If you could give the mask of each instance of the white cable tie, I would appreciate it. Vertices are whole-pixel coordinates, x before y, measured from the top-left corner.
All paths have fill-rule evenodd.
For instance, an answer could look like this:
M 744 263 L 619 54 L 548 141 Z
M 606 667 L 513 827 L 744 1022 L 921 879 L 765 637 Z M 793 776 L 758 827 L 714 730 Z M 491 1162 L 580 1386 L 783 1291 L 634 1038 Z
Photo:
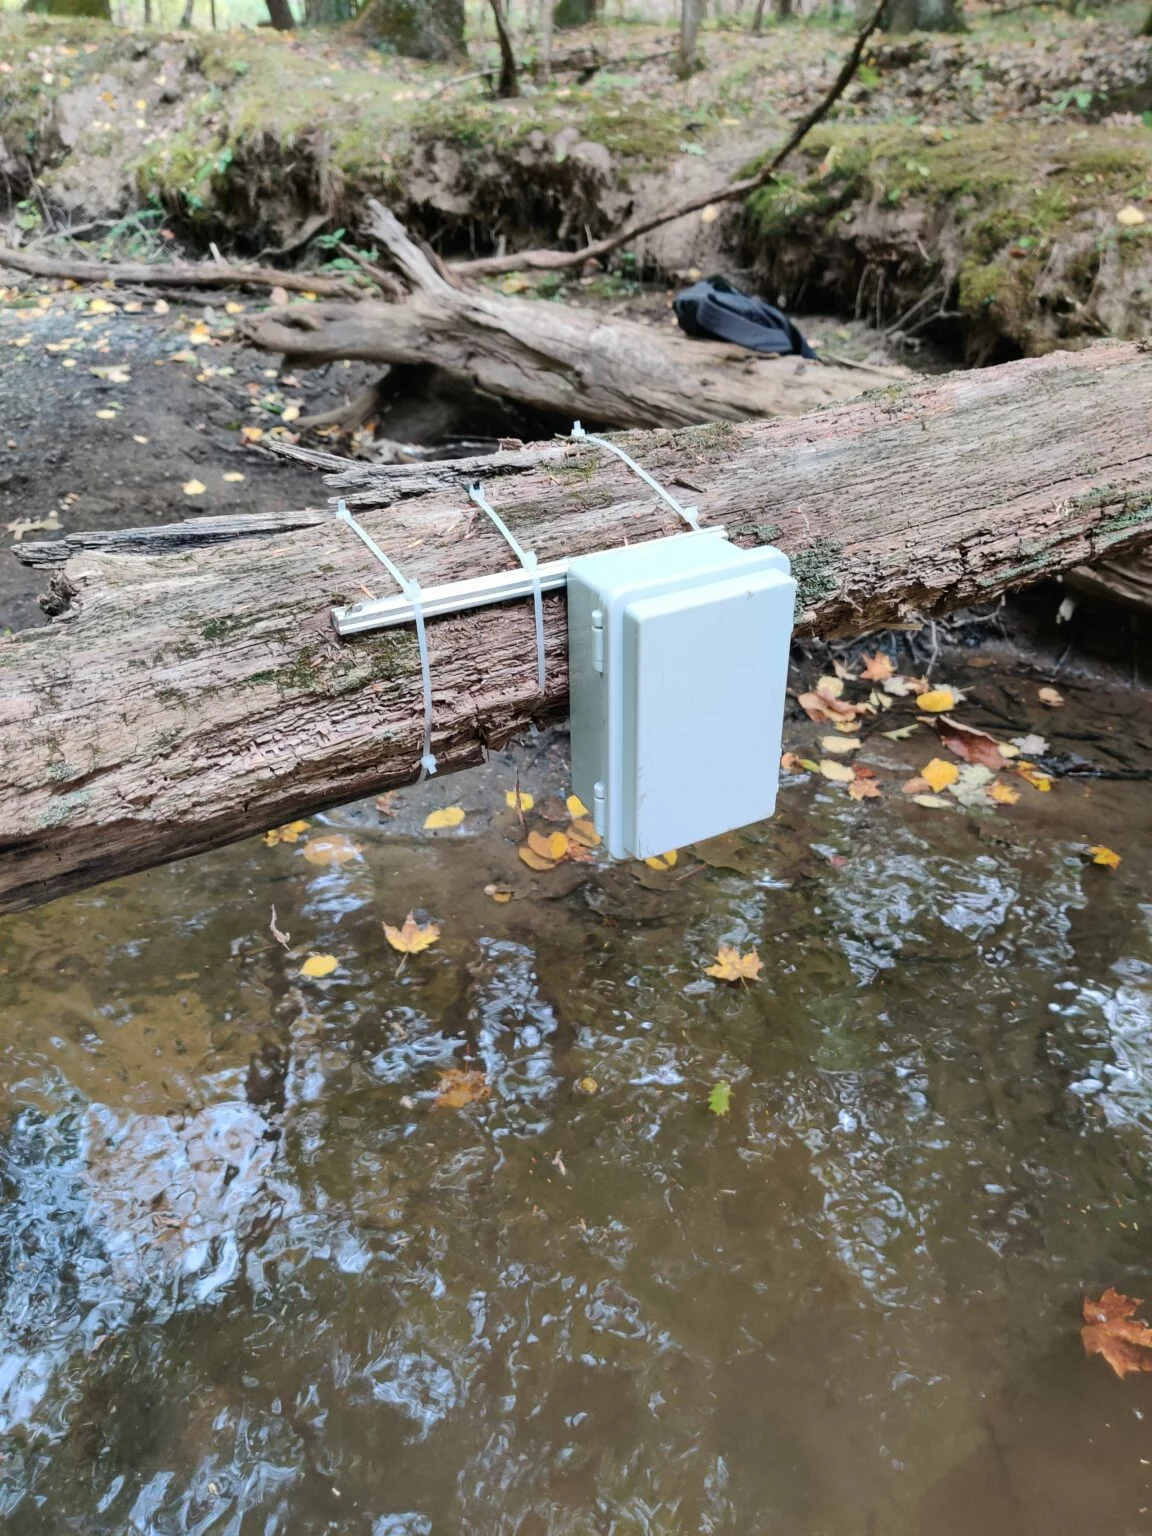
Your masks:
M 503 520 L 485 497 L 479 480 L 469 488 L 470 499 L 485 512 L 508 543 L 524 569 L 532 579 L 537 656 L 538 687 L 541 695 L 545 693 L 546 674 L 545 661 L 545 644 L 541 586 L 536 553 L 525 551 Z
M 430 663 L 419 581 L 407 579 L 348 510 L 344 499 L 337 501 L 337 517 L 348 525 L 399 585 L 404 596 L 413 607 L 421 669 L 424 713 L 424 750 L 420 762 L 420 781 L 437 771 L 436 759 L 432 752 L 432 700 Z
M 647 471 L 630 457 L 622 448 L 605 438 L 586 432 L 577 419 L 573 425 L 570 436 L 573 441 L 585 441 L 604 447 L 613 453 L 654 490 L 695 531 L 700 531 L 699 516 L 697 507 L 685 507 L 674 497 Z

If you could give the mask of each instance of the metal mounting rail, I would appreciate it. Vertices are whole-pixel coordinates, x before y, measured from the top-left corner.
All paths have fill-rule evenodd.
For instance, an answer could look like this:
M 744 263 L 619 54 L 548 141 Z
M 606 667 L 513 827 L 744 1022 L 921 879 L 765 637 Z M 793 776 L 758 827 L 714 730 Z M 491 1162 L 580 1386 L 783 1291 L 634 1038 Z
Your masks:
M 532 596 L 534 588 L 533 575 L 521 568 L 480 575 L 421 589 L 421 608 L 426 619 L 442 617 L 488 605 Z M 413 603 L 402 593 L 377 599 L 367 599 L 348 606 L 332 608 L 332 623 L 338 635 L 347 637 L 379 629 L 412 623 L 416 617 Z M 569 560 L 561 559 L 539 563 L 536 573 L 542 592 L 561 591 L 566 585 Z M 724 528 L 711 528 L 642 542 L 663 544 L 669 538 L 728 537 Z

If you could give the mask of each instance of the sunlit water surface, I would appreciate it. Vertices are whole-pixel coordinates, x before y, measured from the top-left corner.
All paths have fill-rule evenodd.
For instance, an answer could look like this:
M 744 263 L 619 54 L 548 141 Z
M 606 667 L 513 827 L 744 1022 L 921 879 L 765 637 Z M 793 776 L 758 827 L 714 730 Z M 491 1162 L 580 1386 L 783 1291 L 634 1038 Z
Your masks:
M 547 1536 L 921 1536 L 1152 1531 L 1152 1380 L 1119 1380 L 1080 1352 L 1080 1297 L 1108 1283 L 1141 1295 L 1152 1267 L 1152 913 L 1140 890 L 1152 840 L 1148 787 L 1058 785 L 1042 815 L 933 812 L 893 801 L 855 806 L 835 787 L 792 786 L 777 820 L 665 874 L 629 866 L 562 869 L 536 883 L 515 857 L 516 819 L 501 802 L 516 773 L 506 756 L 474 776 L 397 797 L 398 815 L 381 821 L 370 804 L 327 819 L 356 839 L 361 857 L 331 868 L 258 840 L 0 922 L 3 1085 L 0 1151 L 0 1512 L 6 1532 Z M 441 943 L 401 964 L 381 932 L 414 906 L 441 923 Z M 760 983 L 730 988 L 702 975 L 720 941 L 760 948 Z M 440 1072 L 468 1062 L 486 1071 L 492 1097 L 463 1110 L 434 1106 Z M 563 741 L 516 759 L 537 797 L 564 788 Z M 458 832 L 422 834 L 423 812 L 457 798 L 471 813 Z M 1086 865 L 1080 845 L 1112 833 L 1125 857 L 1116 873 Z M 330 979 L 301 979 L 302 953 L 337 956 Z M 734 1090 L 727 1117 L 708 1112 L 708 1090 L 723 1078 Z M 519 886 L 520 899 L 498 906 L 482 890 L 494 878 Z M 271 905 L 300 953 L 291 959 L 269 934 Z

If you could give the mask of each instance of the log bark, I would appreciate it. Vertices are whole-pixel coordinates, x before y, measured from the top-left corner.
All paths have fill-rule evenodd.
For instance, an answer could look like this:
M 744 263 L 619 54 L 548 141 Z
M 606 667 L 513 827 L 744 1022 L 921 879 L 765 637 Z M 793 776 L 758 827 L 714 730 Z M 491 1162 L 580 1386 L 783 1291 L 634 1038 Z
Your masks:
M 387 577 L 332 514 L 315 511 L 225 528 L 217 518 L 100 541 L 89 534 L 59 544 L 16 546 L 26 563 L 50 565 L 57 621 L 0 641 L 0 911 L 24 907 L 95 882 L 232 841 L 307 812 L 414 780 L 422 747 L 421 685 L 414 635 L 401 629 L 339 641 L 330 628 L 329 605 L 391 590 Z M 1012 586 L 1138 546 L 1152 534 L 1152 357 L 1135 344 L 1101 343 L 1088 350 L 901 384 L 804 418 L 626 435 L 632 454 L 743 545 L 770 540 L 792 555 L 802 597 L 798 631 L 829 636 L 864 633 L 915 615 L 990 598 Z M 556 441 L 480 459 L 376 468 L 324 458 L 331 480 L 405 572 L 427 584 L 511 566 L 508 548 L 468 502 L 464 489 L 476 475 L 523 544 L 546 560 L 678 531 L 671 511 L 605 449 Z M 537 694 L 532 608 L 528 601 L 429 623 L 437 756 L 443 773 L 469 765 L 530 721 L 561 715 L 567 702 L 564 598 L 546 597 L 547 693 Z
M 504 297 L 484 290 L 458 286 L 439 271 L 388 211 L 370 200 L 369 234 L 390 253 L 414 291 L 400 303 L 317 304 L 269 309 L 251 319 L 246 333 L 258 347 L 290 357 L 295 368 L 346 359 L 395 364 L 433 364 L 490 392 L 563 417 L 630 427 L 677 426 L 717 420 L 736 421 L 766 415 L 793 414 L 854 395 L 870 384 L 907 377 L 907 370 L 825 365 L 793 357 L 770 359 L 722 344 L 693 341 L 674 330 L 661 330 L 571 306 Z

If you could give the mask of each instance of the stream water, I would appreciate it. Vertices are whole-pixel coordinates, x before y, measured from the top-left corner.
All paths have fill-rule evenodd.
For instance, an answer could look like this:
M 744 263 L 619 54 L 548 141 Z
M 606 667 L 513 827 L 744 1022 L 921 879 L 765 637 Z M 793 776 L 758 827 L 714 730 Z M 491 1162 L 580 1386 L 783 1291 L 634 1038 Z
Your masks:
M 472 776 L 400 794 L 384 818 L 369 803 L 322 819 L 354 841 L 356 857 L 319 867 L 296 845 L 255 841 L 0 921 L 0 1513 L 5 1533 L 420 1536 L 1019 1536 L 1152 1531 L 1152 1378 L 1117 1379 L 1078 1342 L 1080 1299 L 1107 1285 L 1145 1295 L 1152 1270 L 1152 914 L 1142 884 L 1152 850 L 1152 803 L 1143 783 L 1063 784 L 996 814 L 924 810 L 894 795 L 860 806 L 819 780 L 784 789 L 779 817 L 667 870 L 571 864 L 535 881 L 515 858 L 516 818 L 502 801 L 517 776 L 540 800 L 567 787 L 562 736 L 498 756 Z M 1070 700 L 1078 726 L 1113 730 L 1146 696 L 1123 688 Z M 401 963 L 381 932 L 413 907 L 441 924 L 441 942 Z M 760 948 L 762 980 L 733 988 L 703 975 L 720 941 Z M 461 1064 L 484 1069 L 491 1096 L 460 1110 L 434 1104 L 440 1073 Z M 459 830 L 422 832 L 428 807 L 457 801 L 470 813 Z M 1082 844 L 1099 839 L 1124 853 L 1115 873 L 1086 863 Z M 327 980 L 298 975 L 306 952 L 338 957 Z M 714 1116 L 706 1100 L 718 1079 L 732 1084 L 730 1113 Z M 499 906 L 482 889 L 495 879 L 518 889 Z M 296 957 L 269 935 L 272 904 Z

